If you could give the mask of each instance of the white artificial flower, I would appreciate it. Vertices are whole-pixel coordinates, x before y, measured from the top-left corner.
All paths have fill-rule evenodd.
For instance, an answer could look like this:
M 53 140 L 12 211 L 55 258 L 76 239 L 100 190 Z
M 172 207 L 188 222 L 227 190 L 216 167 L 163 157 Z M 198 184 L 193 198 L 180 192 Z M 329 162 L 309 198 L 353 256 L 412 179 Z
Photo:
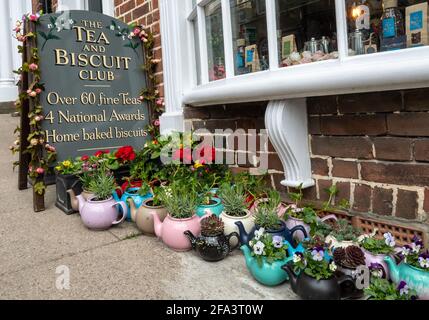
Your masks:
M 333 272 L 335 272 L 337 270 L 337 266 L 336 266 L 335 262 L 333 262 L 329 265 L 329 269 Z
M 301 260 L 301 256 L 296 254 L 294 254 L 293 257 L 293 262 L 296 263 L 300 262 Z
M 116 29 L 115 28 L 112 24 L 110 27 L 110 31 L 111 29 L 112 31 Z

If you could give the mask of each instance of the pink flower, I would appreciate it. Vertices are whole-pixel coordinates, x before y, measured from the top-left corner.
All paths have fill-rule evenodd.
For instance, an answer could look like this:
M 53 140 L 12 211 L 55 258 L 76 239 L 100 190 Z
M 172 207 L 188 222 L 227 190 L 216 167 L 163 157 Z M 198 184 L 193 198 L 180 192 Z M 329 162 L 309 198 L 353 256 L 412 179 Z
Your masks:
M 143 101 L 144 100 L 144 96 L 140 96 L 139 99 L 139 100 Z
M 30 94 L 32 91 L 33 90 L 29 89 L 27 90 L 27 94 Z
M 36 122 L 42 121 L 44 118 L 42 115 L 36 115 L 38 116 L 34 116 L 36 117 L 34 118 Z
M 42 91 L 42 89 L 38 88 L 34 91 L 38 94 L 40 94 Z
M 29 170 L 28 168 L 29 173 L 33 172 L 33 170 L 32 166 L 29 166 Z
M 164 99 L 162 98 L 160 98 L 156 100 L 156 104 L 160 106 L 164 105 Z
M 35 97 L 37 96 L 37 92 L 33 91 L 32 90 L 29 94 L 29 96 L 34 98 Z
M 29 69 L 32 71 L 36 71 L 38 69 L 38 65 L 34 63 L 33 63 L 29 65 Z
M 133 32 L 135 35 L 139 35 L 141 31 L 140 28 L 138 28 L 136 27 Z
M 154 126 L 158 127 L 160 124 L 160 120 L 158 119 L 157 118 L 154 122 Z
M 42 168 L 40 167 L 36 169 L 36 172 L 41 175 L 42 174 L 46 171 Z

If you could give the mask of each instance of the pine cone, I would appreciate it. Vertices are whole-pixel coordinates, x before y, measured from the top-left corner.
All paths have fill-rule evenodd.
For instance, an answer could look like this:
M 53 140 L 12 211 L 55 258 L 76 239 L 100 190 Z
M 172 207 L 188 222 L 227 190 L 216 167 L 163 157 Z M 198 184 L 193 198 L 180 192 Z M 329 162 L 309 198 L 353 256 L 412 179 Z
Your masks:
M 365 256 L 362 250 L 357 246 L 350 246 L 345 249 L 345 260 L 343 260 L 343 264 L 348 267 L 351 268 L 355 268 L 361 265 L 365 265 Z
M 344 261 L 346 257 L 346 253 L 344 248 L 339 247 L 334 250 L 333 255 L 334 262 L 338 265 L 343 265 L 343 261 Z

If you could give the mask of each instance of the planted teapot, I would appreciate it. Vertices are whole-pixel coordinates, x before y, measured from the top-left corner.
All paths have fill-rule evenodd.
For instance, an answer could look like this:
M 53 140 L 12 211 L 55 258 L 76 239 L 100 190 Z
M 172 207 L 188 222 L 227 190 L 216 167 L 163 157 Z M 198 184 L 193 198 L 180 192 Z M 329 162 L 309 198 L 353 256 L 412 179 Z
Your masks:
M 146 234 L 153 235 L 155 234 L 154 226 L 154 222 L 152 212 L 157 214 L 160 220 L 163 221 L 167 215 L 167 209 L 163 206 L 159 206 L 153 205 L 154 201 L 154 198 L 149 198 L 143 201 L 139 208 L 136 205 L 133 198 L 128 198 L 128 203 L 130 207 L 132 221 L 136 222 L 137 228 Z
M 124 221 L 125 217 L 124 215 L 118 220 L 119 212 L 119 208 L 126 209 L 125 203 L 121 201 L 119 202 L 115 201 L 111 196 L 108 200 L 97 201 L 95 196 L 87 200 L 82 195 L 78 195 L 77 197 L 79 205 L 79 210 L 82 221 L 87 228 L 94 230 L 106 230 L 114 225 L 118 225 Z
M 291 260 L 281 268 L 288 274 L 292 290 L 300 297 L 305 300 L 339 300 L 343 298 L 341 285 L 346 282 L 350 282 L 353 283 L 353 280 L 350 276 L 344 275 L 338 278 L 333 276 L 327 279 L 322 279 L 318 280 L 309 276 L 304 272 L 300 272 L 299 275 L 296 275 L 291 265 Z
M 207 261 L 221 261 L 232 251 L 237 248 L 238 244 L 234 246 L 230 247 L 230 238 L 234 237 L 239 238 L 239 233 L 233 232 L 228 235 L 224 234 L 224 222 L 214 214 L 207 216 L 201 220 L 201 236 L 195 236 L 189 229 L 184 233 L 189 239 L 194 250 L 199 254 L 201 258 Z
M 300 225 L 296 226 L 292 229 L 288 229 L 284 221 L 280 221 L 280 228 L 277 230 L 264 230 L 268 233 L 272 234 L 273 236 L 277 235 L 282 237 L 291 244 L 295 244 L 293 237 L 294 233 L 299 231 L 303 233 L 307 239 L 308 235 L 304 227 Z M 255 225 L 250 232 L 247 232 L 242 222 L 237 220 L 235 223 L 239 230 L 240 236 L 240 240 L 241 244 L 249 245 L 249 241 L 254 238 L 255 231 L 261 228 Z
M 130 221 L 132 220 L 131 211 L 131 209 L 128 202 L 128 199 L 133 199 L 135 205 L 137 209 L 141 206 L 144 201 L 145 200 L 152 197 L 152 194 L 149 192 L 144 195 L 140 195 L 139 192 L 140 188 L 136 187 L 132 187 L 134 188 L 129 188 L 123 193 L 121 197 L 119 196 L 118 191 L 120 190 L 115 190 L 112 194 L 114 199 L 119 202 L 120 201 L 124 202 L 126 205 L 126 210 L 124 211 L 123 212 L 126 217 L 127 220 Z

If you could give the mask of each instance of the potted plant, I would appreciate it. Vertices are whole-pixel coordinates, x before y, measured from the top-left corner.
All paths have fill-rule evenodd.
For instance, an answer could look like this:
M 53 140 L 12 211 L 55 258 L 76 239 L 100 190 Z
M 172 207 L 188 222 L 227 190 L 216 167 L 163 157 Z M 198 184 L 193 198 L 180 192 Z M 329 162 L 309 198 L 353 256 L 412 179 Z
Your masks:
M 280 201 L 280 195 L 276 190 L 272 190 L 268 192 L 268 197 L 266 201 L 259 204 L 254 215 L 255 221 L 255 227 L 249 232 L 246 231 L 241 221 L 237 221 L 234 223 L 238 226 L 240 233 L 240 238 L 241 244 L 249 244 L 250 240 L 254 237 L 256 230 L 263 230 L 268 233 L 272 234 L 272 236 L 280 236 L 282 237 L 291 244 L 296 244 L 292 237 L 296 232 L 301 231 L 307 238 L 307 234 L 303 226 L 299 225 L 291 229 L 288 229 L 284 221 L 280 219 L 277 212 Z
M 185 235 L 189 238 L 193 249 L 196 250 L 201 258 L 207 261 L 213 262 L 223 260 L 232 250 L 236 249 L 237 245 L 233 247 L 230 246 L 230 238 L 233 237 L 239 238 L 238 234 L 234 232 L 226 236 L 224 233 L 224 222 L 214 214 L 212 215 L 201 220 L 201 236 L 196 236 L 190 231 L 185 231 Z
M 236 222 L 241 222 L 245 231 L 247 232 L 251 232 L 254 226 L 254 218 L 247 208 L 246 200 L 248 196 L 242 184 L 237 183 L 233 185 L 227 183 L 223 183 L 218 192 L 225 210 L 220 215 L 220 217 L 224 223 L 225 234 L 227 235 L 233 232 L 239 232 L 239 230 L 235 223 Z M 230 242 L 231 246 L 235 246 L 237 243 L 237 239 L 231 239 Z
M 401 262 L 397 265 L 392 257 L 388 255 L 385 259 L 386 264 L 387 263 L 392 281 L 398 284 L 402 281 L 406 281 L 409 286 L 416 291 L 420 299 L 429 300 L 429 251 L 424 248 L 422 240 L 415 236 L 412 243 L 401 248 L 400 254 L 401 258 Z
M 176 251 L 188 251 L 193 247 L 184 232 L 188 230 L 197 235 L 201 233 L 200 220 L 202 219 L 195 214 L 200 198 L 194 186 L 185 184 L 180 181 L 175 181 L 168 186 L 160 190 L 159 196 L 161 201 L 166 208 L 168 213 L 167 217 L 162 222 L 158 213 L 154 212 L 151 213 L 154 218 L 154 227 L 156 236 L 162 240 L 167 246 Z
M 121 201 L 116 203 L 112 196 L 112 192 L 116 187 L 115 179 L 114 178 L 110 171 L 100 170 L 93 178 L 89 186 L 89 191 L 95 195 L 87 200 L 86 201 L 82 195 L 77 196 L 79 203 L 79 209 L 82 221 L 87 228 L 95 230 L 104 230 L 108 229 L 113 225 L 117 225 L 124 221 L 125 217 L 123 214 L 121 219 L 118 219 L 119 213 L 119 205 L 123 210 L 127 209 L 125 203 Z
M 383 266 L 385 274 L 387 279 L 389 279 L 389 274 L 387 265 L 384 259 L 386 256 L 391 255 L 395 252 L 395 240 L 391 233 L 384 233 L 383 239 L 378 239 L 374 236 L 367 236 L 363 238 L 360 244 L 363 249 L 365 255 L 366 265 L 369 266 L 372 264 L 377 263 Z
M 364 293 L 368 300 L 415 300 L 418 298 L 415 290 L 409 288 L 405 281 L 400 281 L 399 284 L 391 283 L 386 279 L 375 277 L 370 277 L 370 285 L 364 289 Z
M 288 248 L 284 241 L 284 238 L 280 236 L 267 233 L 260 229 L 260 232 L 256 232 L 254 238 L 249 243 L 250 246 L 242 245 L 241 249 L 245 257 L 246 265 L 249 271 L 256 280 L 261 283 L 268 286 L 275 286 L 280 284 L 287 280 L 288 278 L 287 274 L 282 270 L 282 266 L 288 261 L 287 254 L 287 250 Z
M 326 253 L 324 247 L 318 246 L 301 252 L 295 253 L 291 261 L 290 261 L 282 267 L 289 276 L 292 290 L 303 299 L 308 300 L 338 300 L 343 298 L 341 287 L 345 282 L 354 282 L 350 276 L 344 275 L 338 278 L 334 275 L 337 268 L 335 262 L 325 259 Z
M 210 183 L 199 182 L 199 180 L 196 180 L 196 184 L 198 185 L 198 189 L 202 191 L 201 194 L 201 199 L 200 204 L 197 208 L 196 214 L 200 217 L 209 214 L 214 214 L 219 217 L 224 208 L 220 198 L 216 197 L 217 189 L 214 188 L 217 184 L 218 179 L 215 175 L 213 179 Z
M 337 273 L 343 274 L 351 276 L 356 282 L 358 274 L 356 270 L 358 267 L 366 265 L 365 260 L 365 255 L 361 248 L 357 246 L 352 245 L 345 248 L 340 247 L 335 249 L 333 253 L 333 259 L 337 266 Z M 363 296 L 363 291 L 355 286 L 357 285 L 351 285 L 348 287 L 343 289 L 348 291 L 350 296 L 352 296 L 355 298 L 359 298 Z
M 71 214 L 79 210 L 76 201 L 73 206 L 73 197 L 69 196 L 68 190 L 74 190 L 75 193 L 79 194 L 82 189 L 78 175 L 81 167 L 70 159 L 58 163 L 59 164 L 55 167 L 56 179 L 56 200 L 55 205 L 66 214 Z
M 331 250 L 340 247 L 344 248 L 348 246 L 359 246 L 359 240 L 363 238 L 361 229 L 357 228 L 350 224 L 348 220 L 344 219 L 339 219 L 330 225 L 325 224 L 323 228 L 318 230 L 323 232 L 322 230 L 328 231 L 328 235 L 326 236 L 325 240 Z
M 288 194 L 290 199 L 294 201 L 294 203 L 286 207 L 283 217 L 286 223 L 286 226 L 291 229 L 295 227 L 300 225 L 304 227 L 306 234 L 311 234 L 316 228 L 319 223 L 322 223 L 328 220 L 336 220 L 336 216 L 331 214 L 324 217 L 320 219 L 317 214 L 315 210 L 311 207 L 302 205 L 303 193 L 302 186 L 298 186 L 298 192 L 292 192 Z M 298 233 L 297 236 L 298 241 L 303 241 L 306 236 L 302 233 Z
M 159 195 L 162 187 L 154 187 L 151 192 L 153 196 L 149 198 L 144 200 L 138 208 L 133 198 L 129 197 L 127 200 L 131 210 L 131 215 L 132 221 L 135 221 L 138 229 L 142 231 L 144 234 L 153 235 L 155 234 L 154 228 L 154 224 L 152 212 L 156 214 L 159 218 L 162 223 L 167 215 L 167 208 L 163 205 Z M 143 188 L 142 191 L 144 193 L 146 192 Z

